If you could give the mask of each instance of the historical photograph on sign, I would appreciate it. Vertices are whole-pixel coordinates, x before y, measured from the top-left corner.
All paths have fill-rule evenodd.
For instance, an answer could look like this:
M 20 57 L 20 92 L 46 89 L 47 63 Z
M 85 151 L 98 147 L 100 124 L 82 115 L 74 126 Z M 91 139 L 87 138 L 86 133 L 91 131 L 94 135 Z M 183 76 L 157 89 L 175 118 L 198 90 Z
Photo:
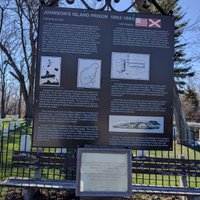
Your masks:
M 85 59 L 79 58 L 78 61 L 78 68 L 77 83 L 77 87 L 86 88 L 94 88 L 98 89 L 100 88 L 101 72 L 101 60 L 93 59 Z
M 112 52 L 112 56 L 111 73 L 111 78 L 118 79 L 122 79 L 141 80 L 149 80 L 150 62 L 150 55 L 148 54 L 127 53 L 116 52 Z
M 109 132 L 121 132 L 140 133 L 163 133 L 164 131 L 164 119 L 163 117 L 145 116 L 128 116 L 114 115 L 110 115 L 109 118 Z
M 40 85 L 43 86 L 60 86 L 61 72 L 61 57 L 42 56 L 41 56 L 40 74 Z
M 93 149 L 95 150 L 89 149 L 79 149 L 78 154 L 77 181 L 78 191 L 78 195 L 82 193 L 87 196 L 93 194 L 91 193 L 98 194 L 100 196 L 105 196 L 114 193 L 113 196 L 117 195 L 127 195 L 129 192 L 131 184 L 130 172 L 131 168 L 131 155 L 129 150 L 111 150 Z

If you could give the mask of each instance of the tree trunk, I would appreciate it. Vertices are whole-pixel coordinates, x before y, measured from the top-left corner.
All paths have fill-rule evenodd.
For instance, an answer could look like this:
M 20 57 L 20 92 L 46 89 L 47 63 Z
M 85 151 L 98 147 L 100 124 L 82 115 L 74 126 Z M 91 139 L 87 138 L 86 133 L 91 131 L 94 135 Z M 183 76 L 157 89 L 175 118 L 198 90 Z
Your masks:
M 2 90 L 1 103 L 1 118 L 5 118 L 5 87 L 3 84 L 1 88 Z
M 29 98 L 25 99 L 23 100 L 25 100 L 26 110 L 25 114 L 25 118 L 32 118 L 33 116 L 33 104 L 31 103 Z
M 25 114 L 25 118 L 32 118 L 33 116 L 33 104 L 32 102 L 34 101 L 31 101 L 30 96 L 27 92 L 26 86 L 25 83 L 24 78 L 25 77 L 21 76 L 20 79 L 18 79 L 20 82 L 20 86 L 23 97 L 25 102 L 26 108 Z
M 20 92 L 19 97 L 18 110 L 19 118 L 21 118 L 21 107 L 22 101 L 22 97 L 21 84 L 20 86 Z
M 187 145 L 191 145 L 194 141 L 192 134 L 189 127 L 188 128 L 187 122 L 181 108 L 181 103 L 178 92 L 177 93 L 177 88 L 175 84 L 174 85 L 173 91 L 174 95 L 174 114 L 177 128 L 178 134 L 178 141 L 180 144 Z

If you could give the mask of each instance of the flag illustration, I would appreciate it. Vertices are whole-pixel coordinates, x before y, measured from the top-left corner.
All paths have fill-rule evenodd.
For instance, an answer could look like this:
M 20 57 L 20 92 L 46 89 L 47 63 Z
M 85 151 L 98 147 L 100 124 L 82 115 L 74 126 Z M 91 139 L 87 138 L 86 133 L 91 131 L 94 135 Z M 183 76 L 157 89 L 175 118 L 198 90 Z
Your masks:
M 156 28 L 161 28 L 161 19 L 149 19 L 149 25 L 147 26 L 151 27 Z
M 147 18 L 136 18 L 135 21 L 135 26 L 142 27 L 147 27 L 148 26 L 148 22 Z

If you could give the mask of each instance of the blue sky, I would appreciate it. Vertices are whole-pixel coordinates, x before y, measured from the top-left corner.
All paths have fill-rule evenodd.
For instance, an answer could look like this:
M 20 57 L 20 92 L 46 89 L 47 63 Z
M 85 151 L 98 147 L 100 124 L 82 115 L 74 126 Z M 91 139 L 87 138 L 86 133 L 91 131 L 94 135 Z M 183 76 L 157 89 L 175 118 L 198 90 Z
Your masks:
M 185 20 L 189 22 L 188 25 L 188 26 L 184 32 L 183 38 L 185 41 L 190 43 L 188 50 L 193 54 L 193 53 L 198 50 L 195 47 L 195 41 L 198 40 L 200 41 L 198 38 L 200 37 L 200 7 L 198 3 L 200 3 L 200 1 L 198 0 L 180 0 L 180 4 L 182 7 L 182 11 L 186 13 L 185 16 Z
M 200 1 L 198 0 L 179 0 L 181 7 L 182 5 L 182 10 L 186 12 L 186 17 L 192 21 L 190 22 L 194 22 L 200 14 L 200 3 L 199 5 Z
M 188 80 L 191 85 L 195 85 L 196 88 L 200 95 L 200 38 L 200 4 L 200 0 L 179 0 L 179 2 L 182 8 L 182 11 L 186 13 L 185 18 L 185 20 L 189 21 L 188 26 L 188 27 L 185 31 L 182 39 L 187 43 L 189 43 L 189 44 L 186 50 L 188 56 L 194 57 L 194 61 L 191 63 L 196 73 L 196 76 L 190 80 Z M 199 59 L 195 59 L 195 57 L 198 57 L 199 55 Z

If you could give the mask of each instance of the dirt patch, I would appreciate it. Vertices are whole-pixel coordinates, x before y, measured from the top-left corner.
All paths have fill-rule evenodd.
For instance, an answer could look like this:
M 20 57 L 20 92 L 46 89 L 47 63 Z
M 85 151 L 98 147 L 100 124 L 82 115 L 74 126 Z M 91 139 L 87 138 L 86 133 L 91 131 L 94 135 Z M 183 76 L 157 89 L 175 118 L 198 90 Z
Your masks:
M 79 198 L 75 197 L 75 195 L 73 191 L 65 191 L 51 190 L 43 189 L 35 192 L 34 193 L 32 196 L 32 200 L 79 200 Z M 9 189 L 7 192 L 5 199 L 6 200 L 24 200 L 24 194 L 22 189 Z
M 68 190 L 70 191 L 65 191 L 53 190 L 41 189 L 43 190 L 39 190 L 33 195 L 32 200 L 79 200 L 80 198 L 75 196 L 74 191 Z M 130 199 L 125 199 L 128 200 L 181 200 L 181 198 L 177 196 L 170 196 L 164 195 L 166 196 L 160 195 L 150 195 L 136 194 Z M 5 198 L 5 200 L 24 200 L 24 195 L 22 189 L 9 188 L 7 192 Z M 3 198 L 2 200 L 4 200 Z

